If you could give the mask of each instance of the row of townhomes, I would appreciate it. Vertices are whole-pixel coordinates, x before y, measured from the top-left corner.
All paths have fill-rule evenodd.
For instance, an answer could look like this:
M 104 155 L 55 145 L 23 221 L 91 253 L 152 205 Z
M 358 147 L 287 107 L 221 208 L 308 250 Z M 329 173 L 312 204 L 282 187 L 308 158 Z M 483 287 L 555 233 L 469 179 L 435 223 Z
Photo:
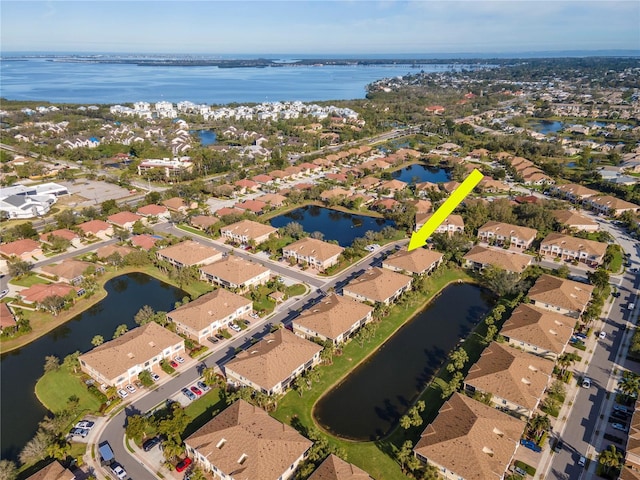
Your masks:
M 506 321 L 500 333 L 505 343 L 493 342 L 487 346 L 476 363 L 471 366 L 464 381 L 464 393 L 454 393 L 441 408 L 435 420 L 426 427 L 414 449 L 415 456 L 423 462 L 436 467 L 444 478 L 455 480 L 503 478 L 512 463 L 528 419 L 534 414 L 552 378 L 555 361 L 565 350 L 573 333 L 573 326 L 588 304 L 593 290 L 593 286 L 544 274 L 540 277 L 527 293 L 531 303 L 521 303 Z M 490 399 L 488 405 L 472 398 L 475 393 L 487 394 Z

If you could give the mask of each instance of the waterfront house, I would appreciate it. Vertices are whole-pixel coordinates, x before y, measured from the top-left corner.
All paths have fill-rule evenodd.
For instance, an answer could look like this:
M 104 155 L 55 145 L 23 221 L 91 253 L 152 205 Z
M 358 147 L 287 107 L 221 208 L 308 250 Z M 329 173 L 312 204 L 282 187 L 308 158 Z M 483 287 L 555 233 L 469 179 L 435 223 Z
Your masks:
M 451 214 L 437 227 L 434 233 L 445 233 L 452 236 L 455 233 L 464 233 L 464 222 L 461 216 L 456 214 Z M 417 231 L 432 217 L 433 213 L 416 213 L 416 222 L 415 231 Z
M 478 238 L 481 242 L 490 243 L 500 246 L 509 246 L 518 248 L 522 250 L 529 248 L 533 242 L 537 234 L 537 230 L 530 228 L 494 221 L 489 221 L 478 229 Z
M 338 187 L 323 191 L 320 195 L 321 200 L 325 202 L 329 202 L 333 199 L 342 199 L 350 197 L 354 194 L 351 190 L 348 190 Z
M 250 242 L 255 242 L 255 244 L 260 244 L 268 240 L 270 235 L 277 234 L 277 229 L 269 225 L 264 224 L 249 220 L 242 220 L 240 221 L 221 228 L 221 236 L 230 241 L 240 244 L 247 244 Z
M 20 290 L 17 295 L 23 303 L 35 305 L 37 307 L 45 298 L 55 296 L 64 298 L 74 296 L 79 296 L 85 294 L 84 290 L 66 283 L 54 283 L 50 284 L 34 284 L 33 286 Z
M 111 238 L 114 233 L 113 226 L 110 224 L 101 220 L 92 220 L 76 225 L 83 233 L 85 237 L 95 237 L 103 240 L 107 240 Z
M 540 245 L 540 255 L 555 257 L 565 260 L 578 261 L 594 268 L 600 266 L 603 262 L 607 247 L 607 243 L 583 239 L 553 232 L 547 235 L 542 241 Z
M 154 322 L 151 322 L 133 329 L 118 337 L 92 349 L 79 357 L 81 369 L 99 383 L 120 388 L 137 380 L 140 373 L 145 370 L 152 371 L 159 368 L 160 360 L 169 361 L 177 356 L 184 355 L 184 339 Z
M 281 394 L 292 383 L 294 379 L 320 362 L 320 356 L 321 346 L 298 336 L 283 327 L 267 335 L 260 341 L 239 353 L 223 367 L 228 383 L 234 386 L 247 386 L 268 395 Z
M 209 265 L 202 266 L 199 271 L 203 280 L 220 285 L 227 288 L 245 291 L 250 287 L 264 284 L 269 280 L 271 272 L 269 269 L 257 263 L 252 262 L 236 256 L 230 255 L 223 260 Z
M 524 352 L 510 346 L 492 342 L 482 353 L 478 361 L 471 366 L 464 381 L 464 389 L 472 396 L 477 392 L 491 395 L 491 404 L 498 408 L 505 408 L 518 415 L 528 418 L 534 412 L 550 381 L 553 371 L 554 361 Z
M 483 480 L 504 478 L 505 473 L 512 462 L 525 426 L 525 422 L 459 393 L 454 393 L 441 407 L 434 421 L 426 427 L 413 451 L 416 457 L 424 463 L 434 466 L 440 475 L 449 480 Z
M 210 246 L 201 244 L 192 240 L 186 240 L 186 241 L 158 250 L 156 254 L 159 260 L 163 260 L 179 268 L 194 266 L 199 266 L 208 265 L 222 259 L 222 252 Z
M 573 333 L 574 318 L 530 304 L 520 304 L 506 321 L 500 331 L 500 335 L 511 345 L 537 355 L 554 360 L 558 358 L 564 351 Z
M 224 328 L 230 323 L 247 315 L 252 312 L 253 304 L 251 300 L 224 289 L 217 289 L 177 308 L 167 313 L 167 319 L 175 324 L 177 333 L 186 335 L 202 344 L 206 337 L 214 335 L 220 328 Z
M 332 266 L 338 263 L 338 259 L 344 250 L 344 248 L 338 245 L 309 237 L 305 237 L 287 246 L 283 247 L 283 257 L 299 263 L 306 264 L 313 268 L 323 271 Z
M 108 222 L 112 224 L 128 231 L 132 231 L 134 224 L 138 221 L 143 221 L 144 217 L 127 211 L 124 211 L 111 215 L 107 217 Z
M 82 240 L 80 236 L 76 233 L 68 229 L 60 229 L 45 233 L 40 235 L 40 242 L 49 244 L 53 241 L 55 237 L 61 238 L 71 243 L 71 245 L 77 248 L 82 245 Z
M 286 201 L 286 197 L 277 193 L 267 193 L 255 199 L 267 204 L 268 205 L 273 208 L 277 208 L 283 206 Z
M 81 282 L 85 278 L 85 274 L 89 268 L 97 273 L 104 272 L 104 267 L 87 262 L 71 259 L 67 259 L 57 264 L 47 265 L 40 268 L 41 271 L 49 275 L 55 276 L 59 281 L 75 285 Z
M 410 200 L 406 202 L 406 205 L 416 208 L 416 213 L 428 213 L 432 211 L 432 204 L 429 200 L 417 199 L 415 200 Z
M 231 480 L 235 479 L 286 480 L 292 478 L 300 462 L 304 460 L 313 442 L 304 437 L 293 428 L 273 418 L 265 411 L 242 400 L 238 400 L 218 414 L 184 440 L 185 447 L 188 455 L 206 474 L 217 478 Z
M 12 330 L 16 328 L 16 319 L 14 314 L 10 308 L 7 303 L 0 302 L 0 333 L 5 331 Z
M 339 457 L 333 454 L 330 454 L 311 475 L 307 480 L 373 480 L 368 473 L 354 465 L 343 460 Z
M 16 257 L 26 261 L 33 261 L 35 257 L 39 257 L 43 255 L 43 252 L 41 246 L 37 241 L 30 239 L 22 239 L 0 245 L 0 255 L 8 259 Z
M 476 245 L 462 257 L 465 262 L 465 267 L 477 270 L 483 270 L 489 266 L 493 266 L 511 272 L 520 274 L 535 258 L 529 255 L 497 248 L 485 247 L 480 245 Z
M 545 274 L 543 274 L 536 281 L 527 294 L 532 303 L 536 306 L 560 313 L 578 319 L 590 301 L 594 286 Z
M 553 210 L 552 214 L 556 221 L 564 227 L 570 229 L 579 231 L 594 232 L 599 230 L 599 225 L 598 223 L 579 213 L 574 210 Z
M 373 267 L 367 270 L 361 275 L 348 283 L 343 289 L 343 295 L 352 297 L 361 302 L 381 303 L 388 305 L 396 300 L 405 292 L 411 289 L 412 278 L 408 276 L 385 269 Z
M 361 327 L 372 320 L 373 307 L 334 293 L 326 297 L 309 309 L 305 309 L 292 323 L 293 332 L 307 339 L 318 338 L 323 341 L 329 340 L 337 345 L 345 341 Z
M 382 183 L 377 187 L 378 191 L 389 192 L 385 195 L 394 196 L 398 192 L 406 188 L 408 184 L 405 182 L 395 179 L 393 179 Z
M 608 195 L 599 195 L 595 196 L 592 196 L 585 200 L 584 205 L 590 207 L 595 211 L 604 215 L 607 215 L 615 217 L 627 211 L 634 213 L 636 213 L 640 210 L 640 206 L 624 200 Z
M 121 245 L 116 245 L 112 244 L 110 245 L 106 245 L 101 247 L 96 250 L 96 257 L 100 260 L 104 260 L 116 253 L 122 258 L 131 253 L 135 251 L 135 249 L 129 246 Z
M 25 479 L 26 480 L 73 480 L 76 478 L 74 473 L 64 467 L 58 462 L 60 461 L 55 460 L 43 468 L 39 470 Z
M 442 262 L 443 254 L 436 251 L 423 248 L 418 248 L 410 251 L 402 249 L 392 254 L 383 260 L 382 267 L 397 272 L 406 272 L 410 274 L 424 275 L 429 273 L 437 268 Z

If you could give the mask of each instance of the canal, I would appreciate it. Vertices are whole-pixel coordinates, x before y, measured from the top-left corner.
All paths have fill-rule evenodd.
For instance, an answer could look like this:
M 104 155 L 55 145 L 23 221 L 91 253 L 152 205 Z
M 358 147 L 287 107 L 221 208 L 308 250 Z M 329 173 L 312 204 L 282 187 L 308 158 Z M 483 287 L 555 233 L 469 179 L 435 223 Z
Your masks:
M 318 423 L 334 435 L 344 438 L 361 441 L 375 440 L 389 433 L 423 390 L 453 348 L 466 337 L 489 310 L 492 302 L 489 295 L 478 286 L 470 284 L 452 284 L 444 289 L 441 294 L 396 333 L 369 358 L 333 389 L 320 399 L 316 405 L 313 414 Z
M 134 316 L 142 306 L 148 305 L 157 311 L 168 311 L 173 309 L 175 302 L 182 299 L 187 293 L 174 287 L 142 273 L 131 273 L 110 279 L 105 285 L 108 295 L 101 301 L 45 335 L 21 348 L 7 353 L 0 357 L 0 417 L 2 421 L 0 458 L 15 460 L 20 451 L 36 432 L 38 424 L 48 412 L 35 396 L 35 384 L 42 375 L 46 356 L 55 355 L 62 361 L 65 356 L 78 350 L 83 353 L 92 348 L 91 341 L 95 335 L 102 335 L 105 341 L 111 339 L 118 325 L 125 324 L 131 329 L 136 327 Z
M 349 247 L 355 238 L 363 237 L 367 231 L 379 232 L 386 226 L 395 227 L 395 222 L 383 218 L 352 214 L 314 205 L 303 206 L 273 218 L 269 221 L 273 227 L 280 228 L 292 222 L 300 223 L 306 233 L 321 232 L 324 236 L 324 240 L 336 240 L 341 247 Z

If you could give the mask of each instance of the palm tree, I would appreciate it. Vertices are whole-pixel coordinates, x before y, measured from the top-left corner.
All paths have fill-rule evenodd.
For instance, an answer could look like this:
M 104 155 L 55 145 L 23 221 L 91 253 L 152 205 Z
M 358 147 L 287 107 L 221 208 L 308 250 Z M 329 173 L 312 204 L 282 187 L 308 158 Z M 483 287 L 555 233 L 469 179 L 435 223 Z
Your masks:
M 541 415 L 537 414 L 529 420 L 527 427 L 528 433 L 534 437 L 534 438 L 539 439 L 545 431 L 549 431 L 551 428 L 551 424 L 548 415 Z
M 561 377 L 564 377 L 566 371 L 574 362 L 575 361 L 572 355 L 567 353 L 564 353 L 557 358 L 556 363 L 560 368 Z
M 618 469 L 621 467 L 623 455 L 620 451 L 618 451 L 614 445 L 610 445 L 607 449 L 601 452 L 599 459 L 599 463 L 603 466 L 606 472 L 609 473 L 611 469 Z
M 640 391 L 640 375 L 630 371 L 625 371 L 622 376 L 622 379 L 618 383 L 621 392 L 625 395 L 630 398 L 637 398 L 638 394 Z
M 169 437 L 163 444 L 163 453 L 164 457 L 168 460 L 173 460 L 173 459 L 182 455 L 184 451 L 184 448 L 181 442 L 173 437 Z

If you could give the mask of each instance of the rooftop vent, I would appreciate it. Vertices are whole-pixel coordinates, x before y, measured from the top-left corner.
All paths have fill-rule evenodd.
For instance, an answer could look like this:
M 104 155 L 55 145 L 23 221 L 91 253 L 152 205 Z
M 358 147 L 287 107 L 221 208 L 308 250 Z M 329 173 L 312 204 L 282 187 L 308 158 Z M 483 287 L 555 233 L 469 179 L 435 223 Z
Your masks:
M 238 460 L 238 463 L 242 465 L 246 460 L 248 457 L 247 453 L 246 455 L 244 452 Z
M 225 445 L 226 441 L 227 440 L 223 438 L 216 444 L 216 448 L 220 449 Z
M 531 383 L 528 379 L 523 377 L 521 380 L 521 382 L 527 385 L 531 385 Z
M 504 432 L 503 432 L 496 427 L 494 427 L 493 432 L 495 434 L 501 437 L 505 436 L 504 435 Z
M 492 449 L 488 447 L 484 446 L 482 450 L 484 454 L 485 453 L 489 455 L 489 456 L 493 457 L 494 453 Z
M 156 346 L 155 342 L 151 341 L 147 344 L 150 344 L 148 345 L 152 347 L 152 348 Z
M 127 357 L 131 359 L 134 358 L 134 354 L 130 352 L 127 354 Z

